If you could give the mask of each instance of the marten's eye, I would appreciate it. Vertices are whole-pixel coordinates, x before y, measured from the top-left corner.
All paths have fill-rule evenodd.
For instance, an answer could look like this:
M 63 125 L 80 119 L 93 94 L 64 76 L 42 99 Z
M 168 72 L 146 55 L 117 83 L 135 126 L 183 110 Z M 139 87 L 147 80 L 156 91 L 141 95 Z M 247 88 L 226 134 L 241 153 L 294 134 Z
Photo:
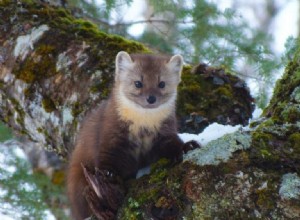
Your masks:
M 161 81 L 158 85 L 159 88 L 164 88 L 165 86 L 165 82 L 163 81 Z
M 136 88 L 142 88 L 143 87 L 143 83 L 140 81 L 135 81 L 134 83 Z

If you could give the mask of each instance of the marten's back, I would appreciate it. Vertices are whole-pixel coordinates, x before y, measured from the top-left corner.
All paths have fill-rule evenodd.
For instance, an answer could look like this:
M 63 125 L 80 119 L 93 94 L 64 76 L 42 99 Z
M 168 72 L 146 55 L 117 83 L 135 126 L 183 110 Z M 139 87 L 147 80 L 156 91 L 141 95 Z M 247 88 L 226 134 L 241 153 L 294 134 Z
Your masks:
M 86 200 L 83 198 L 83 194 L 86 184 L 86 182 L 81 164 L 89 168 L 95 167 L 95 163 L 98 151 L 97 148 L 97 143 L 99 140 L 99 134 L 101 131 L 102 127 L 100 122 L 103 120 L 106 104 L 104 101 L 97 109 L 89 114 L 84 121 L 83 125 L 77 138 L 75 148 L 70 159 L 68 175 L 67 182 L 68 196 L 71 203 L 74 202 L 78 204 L 71 204 L 73 214 L 75 219 L 82 219 L 83 216 L 89 216 L 89 211 L 87 208 Z M 78 209 L 82 209 L 79 211 Z

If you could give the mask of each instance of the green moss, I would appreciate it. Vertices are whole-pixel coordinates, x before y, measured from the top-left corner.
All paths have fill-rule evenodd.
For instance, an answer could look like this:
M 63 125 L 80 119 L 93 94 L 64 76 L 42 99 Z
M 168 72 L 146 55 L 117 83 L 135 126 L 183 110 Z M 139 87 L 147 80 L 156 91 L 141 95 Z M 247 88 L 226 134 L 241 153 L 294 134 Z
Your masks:
M 39 133 L 43 133 L 43 128 L 39 127 L 38 129 L 37 127 L 37 132 Z
M 215 92 L 216 96 L 219 97 L 219 96 L 226 97 L 228 99 L 229 99 L 233 97 L 233 93 L 232 89 L 229 85 L 226 85 L 222 86 L 216 89 Z
M 101 91 L 100 83 L 96 84 L 90 87 L 90 92 L 94 94 L 95 93 L 99 93 L 97 92 Z
M 290 163 L 294 166 L 300 167 L 300 166 L 297 162 L 299 161 L 300 155 L 300 131 L 297 132 L 292 134 L 288 137 L 288 140 L 286 144 L 285 145 L 285 149 L 287 149 L 283 152 L 288 155 L 289 155 Z M 295 161 L 297 161 L 296 163 L 295 165 Z
M 275 126 L 275 124 L 274 120 L 272 120 L 271 118 L 266 120 L 261 124 L 261 128 L 264 127 L 270 127 Z
M 13 112 L 9 109 L 8 109 L 5 116 L 4 115 L 3 121 L 7 124 L 9 124 L 10 121 L 13 117 Z
M 254 162 L 270 169 L 276 169 L 281 168 L 296 170 L 300 168 L 299 158 L 300 156 L 300 140 L 299 136 L 300 128 L 299 124 L 300 116 L 300 106 L 297 100 L 299 99 L 300 71 L 300 49 L 295 57 L 288 65 L 285 70 L 285 72 L 281 79 L 277 82 L 273 96 L 268 107 L 264 110 L 263 115 L 267 118 L 264 122 L 260 124 L 253 134 L 253 140 L 251 154 L 255 162 Z
M 33 95 L 34 89 L 33 91 L 32 87 L 29 87 L 25 88 L 23 92 L 26 98 L 31 97 L 32 93 Z
M 129 219 L 145 219 L 142 211 L 148 203 L 154 202 L 158 195 L 159 189 L 141 186 L 139 186 L 143 188 L 141 188 L 133 190 L 131 189 L 129 193 L 129 196 L 127 196 L 122 206 L 123 208 L 121 209 L 122 211 L 118 213 L 119 217 L 118 219 L 126 220 Z M 133 193 L 134 197 L 134 198 L 130 197 Z
M 156 171 L 153 175 L 153 172 L 150 179 L 149 178 L 149 183 L 151 184 L 159 182 L 165 179 L 167 175 L 167 170 L 165 169 L 158 169 L 160 170 L 156 170 Z
M 77 117 L 79 114 L 83 112 L 83 107 L 80 102 L 75 102 L 72 107 L 72 115 L 73 117 Z
M 269 204 L 273 201 L 268 201 L 269 197 L 268 193 L 267 195 L 268 190 L 264 189 L 260 189 L 262 190 L 258 190 L 255 192 L 259 195 L 258 196 L 257 202 L 258 206 L 266 206 L 266 203 L 268 207 L 271 206 L 267 204 Z
M 281 110 L 282 121 L 286 122 L 287 123 L 295 123 L 300 120 L 300 105 L 299 105 L 293 104 L 295 105 L 286 105 L 284 109 L 283 107 Z
M 0 3 L 0 7 L 4 7 L 12 3 L 12 0 L 1 0 Z
M 199 111 L 201 109 L 205 109 L 206 104 L 204 99 L 207 87 L 207 86 L 201 78 L 201 76 L 189 73 L 188 74 L 186 70 L 182 76 L 182 81 L 179 86 L 178 88 L 177 111 L 179 115 L 189 115 L 190 113 Z M 190 107 L 186 110 L 185 107 Z
M 268 160 L 275 161 L 279 159 L 278 156 L 279 155 L 274 155 L 271 153 L 273 149 L 272 148 L 270 145 L 271 141 L 275 138 L 270 134 L 268 134 L 261 132 L 255 131 L 252 135 L 252 145 L 256 146 L 256 148 L 258 151 L 258 155 L 257 156 L 263 160 Z
M 188 118 L 191 114 L 196 115 L 210 122 L 227 123 L 227 119 L 234 121 L 233 123 L 247 123 L 246 118 L 250 118 L 253 110 L 251 104 L 253 101 L 248 91 L 244 88 L 237 86 L 238 83 L 242 83 L 239 79 L 228 72 L 225 73 L 224 69 L 220 68 L 209 67 L 204 65 L 198 65 L 192 69 L 190 66 L 184 67 L 182 75 L 182 81 L 178 87 L 177 110 L 178 116 L 184 119 Z M 199 125 L 196 123 L 191 123 L 187 126 Z M 236 121 L 237 117 L 240 117 L 241 122 Z M 202 132 L 199 129 L 197 133 Z M 239 115 L 235 117 L 234 114 Z
M 299 152 L 300 152 L 300 132 L 296 132 L 298 133 L 292 133 L 294 134 L 290 135 L 288 139 L 291 146 L 292 147 Z
M 114 76 L 106 74 L 108 75 L 104 76 L 103 77 L 100 82 L 95 82 L 90 88 L 90 92 L 93 94 L 100 94 L 101 99 L 106 99 L 109 95 L 111 91 L 112 87 L 113 77 Z
M 55 170 L 52 176 L 51 182 L 55 185 L 57 185 L 64 186 L 65 182 L 66 174 L 63 170 Z
M 161 159 L 155 163 L 151 165 L 151 173 L 155 173 L 157 170 L 166 169 L 164 168 L 169 167 L 170 163 L 170 160 L 166 159 L 167 158 L 163 158 Z
M 46 45 L 40 45 L 32 55 L 28 57 L 27 58 L 18 68 L 13 71 L 17 78 L 26 82 L 27 83 L 31 83 L 38 80 L 44 79 L 53 75 L 57 74 L 56 69 L 56 65 L 55 54 L 56 54 L 54 46 Z
M 122 208 L 120 212 L 118 213 L 119 219 L 149 219 L 149 213 L 143 212 L 154 206 L 158 206 L 167 205 L 162 201 L 172 201 L 176 198 L 182 198 L 182 190 L 178 181 L 183 181 L 180 174 L 182 171 L 175 168 L 169 169 L 171 165 L 169 160 L 161 159 L 156 163 L 151 166 L 151 174 L 144 176 L 137 180 L 132 182 L 133 186 L 131 186 Z M 183 207 L 179 204 L 184 201 L 179 200 L 178 207 Z
M 234 153 L 233 154 L 230 160 L 229 159 L 226 163 L 224 162 L 221 163 L 220 168 L 222 169 L 222 173 L 226 175 L 226 174 L 235 173 L 242 169 L 244 167 L 249 165 L 250 163 L 249 155 L 247 152 L 243 151 L 238 151 Z
M 111 76 L 113 72 L 113 69 L 108 70 L 118 51 L 123 50 L 131 53 L 144 52 L 149 54 L 150 50 L 141 44 L 133 41 L 127 40 L 123 37 L 107 34 L 99 30 L 96 25 L 83 19 L 75 19 L 69 11 L 61 8 L 51 7 L 44 4 L 42 5 L 37 3 L 31 4 L 24 3 L 23 7 L 25 12 L 19 13 L 18 12 L 19 20 L 27 20 L 33 14 L 37 15 L 40 18 L 34 22 L 34 27 L 43 24 L 50 26 L 48 33 L 44 35 L 40 41 L 36 43 L 34 52 L 27 57 L 25 61 L 21 63 L 20 68 L 14 70 L 13 73 L 16 74 L 17 78 L 29 83 L 35 82 L 40 80 L 57 74 L 55 66 L 58 55 L 66 50 L 71 45 L 84 42 L 90 46 L 86 51 L 89 57 L 89 63 L 99 63 L 98 65 L 94 65 L 93 68 L 97 68 L 105 71 L 104 77 Z M 100 91 L 102 99 L 108 96 L 109 91 L 101 91 L 108 83 L 112 82 L 113 77 L 109 77 L 102 83 L 100 90 L 98 86 L 90 88 L 92 92 Z M 12 10 L 19 10 L 14 3 L 10 3 L 12 8 L 16 7 L 16 9 L 10 9 Z M 106 51 L 105 55 L 99 53 L 99 51 Z M 89 72 L 93 72 L 93 69 L 89 68 Z M 62 41 L 57 41 L 57 39 L 65 39 Z
M 280 116 L 277 114 L 281 114 L 282 110 L 289 104 L 290 100 L 294 98 L 293 95 L 293 91 L 299 86 L 300 82 L 300 67 L 299 58 L 299 54 L 295 56 L 295 58 L 288 65 L 285 70 L 285 72 L 281 79 L 277 81 L 274 91 L 273 96 L 268 107 L 265 109 L 263 113 L 265 116 L 270 115 L 273 117 L 278 117 Z
M 56 111 L 56 108 L 55 103 L 51 100 L 52 99 L 48 97 L 44 97 L 44 99 L 42 101 L 42 106 L 46 112 L 50 113 L 54 111 L 55 109 Z
M 252 148 L 250 152 L 251 158 L 256 165 L 260 165 L 264 168 L 269 169 L 278 169 L 278 167 L 284 167 L 290 169 L 299 169 L 300 165 L 299 161 L 300 153 L 299 135 L 300 129 L 299 125 L 291 123 L 282 123 L 279 119 L 279 125 L 270 118 L 266 122 L 261 124 L 252 135 Z
M 263 213 L 268 213 L 270 212 L 276 208 L 276 198 L 278 193 L 277 192 L 277 184 L 274 184 L 269 178 L 269 181 L 265 182 L 266 186 L 262 188 L 259 188 L 255 191 L 256 197 L 257 195 L 256 204 Z

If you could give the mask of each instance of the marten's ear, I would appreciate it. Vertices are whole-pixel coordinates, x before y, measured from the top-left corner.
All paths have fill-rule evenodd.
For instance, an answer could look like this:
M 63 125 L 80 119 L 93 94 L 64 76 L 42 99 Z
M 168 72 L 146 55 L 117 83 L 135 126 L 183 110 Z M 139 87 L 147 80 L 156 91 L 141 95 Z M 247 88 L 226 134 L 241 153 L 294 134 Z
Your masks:
M 171 71 L 180 75 L 182 70 L 183 64 L 183 57 L 180 55 L 176 55 L 172 56 L 167 64 L 169 68 Z
M 123 71 L 125 71 L 130 67 L 132 66 L 133 62 L 130 56 L 127 52 L 121 51 L 117 54 L 116 59 L 116 74 L 118 74 Z

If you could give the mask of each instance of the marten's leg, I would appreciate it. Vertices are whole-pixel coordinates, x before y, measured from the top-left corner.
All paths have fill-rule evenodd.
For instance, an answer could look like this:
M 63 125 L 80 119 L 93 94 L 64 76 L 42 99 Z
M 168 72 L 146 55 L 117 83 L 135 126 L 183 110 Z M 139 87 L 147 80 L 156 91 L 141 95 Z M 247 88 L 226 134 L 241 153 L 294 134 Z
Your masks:
M 154 151 L 158 153 L 160 158 L 163 157 L 165 158 L 170 159 L 174 162 L 178 162 L 182 161 L 183 152 L 184 153 L 186 153 L 191 150 L 201 147 L 196 141 L 189 141 L 185 143 L 181 140 L 177 134 L 171 134 L 173 135 L 159 137 L 156 142 L 154 147 Z
M 87 181 L 88 182 L 88 186 L 85 192 L 87 201 L 90 208 L 94 216 L 95 216 L 99 219 L 103 219 L 110 220 L 115 219 L 115 215 L 118 209 L 121 205 L 125 196 L 125 190 L 122 178 L 106 170 L 101 170 L 97 168 L 92 172 L 87 169 L 83 166 L 84 173 Z

